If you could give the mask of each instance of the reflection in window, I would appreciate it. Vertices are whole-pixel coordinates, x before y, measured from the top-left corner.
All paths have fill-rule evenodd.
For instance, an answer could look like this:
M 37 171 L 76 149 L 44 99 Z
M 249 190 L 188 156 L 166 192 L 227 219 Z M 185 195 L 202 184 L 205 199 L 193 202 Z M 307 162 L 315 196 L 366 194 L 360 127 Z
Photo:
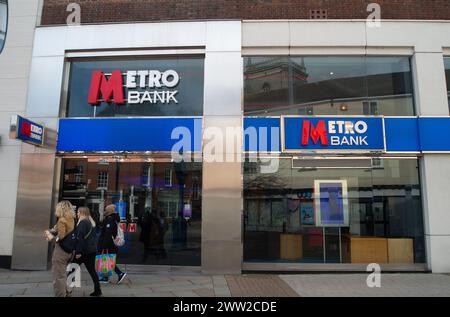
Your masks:
M 165 170 L 164 183 L 166 187 L 171 187 L 172 185 L 172 169 L 170 168 L 166 168 Z
M 98 172 L 97 179 L 97 189 L 107 189 L 108 187 L 108 173 L 104 171 L 100 171 L 102 172 Z
M 408 57 L 247 57 L 243 59 L 245 64 L 244 77 L 244 110 L 247 115 L 279 115 L 283 114 L 300 115 L 414 115 L 412 81 L 409 61 Z
M 59 198 L 68 200 L 77 207 L 86 206 L 94 213 L 100 215 L 107 204 L 119 204 L 123 205 L 122 224 L 126 227 L 125 234 L 126 244 L 119 249 L 118 262 L 126 264 L 173 265 L 199 266 L 201 262 L 201 200 L 195 197 L 201 197 L 202 183 L 202 163 L 170 163 L 165 159 L 159 162 L 150 162 L 145 159 L 118 160 L 111 157 L 102 158 L 89 156 L 88 158 L 73 159 L 63 158 L 63 183 Z M 172 187 L 166 187 L 168 171 L 172 171 Z M 75 182 L 81 166 L 83 167 L 83 176 L 80 183 Z M 130 231 L 129 228 L 131 223 L 137 229 Z
M 450 110 L 450 57 L 446 57 L 448 58 L 444 58 L 445 72 L 446 77 L 447 91 L 448 100 L 449 108 Z
M 82 183 L 84 174 L 83 173 L 83 166 L 81 165 L 76 167 L 77 171 L 74 175 L 75 179 L 76 184 L 77 183 Z
M 7 0 L 0 0 L 0 54 L 2 51 L 5 43 L 6 37 L 7 28 L 8 16 L 8 4 Z
M 301 168 L 292 168 L 291 159 L 280 159 L 280 168 L 275 174 L 263 174 L 251 167 L 260 163 L 245 162 L 244 173 L 244 260 L 250 262 L 338 263 L 404 263 L 425 263 L 425 254 L 420 185 L 417 159 L 391 159 L 377 158 L 371 162 L 372 167 L 348 168 L 347 160 L 342 160 L 342 166 L 337 160 L 334 167 L 325 169 L 315 167 Z M 322 203 L 323 196 L 318 197 L 314 185 L 322 180 L 345 184 L 347 193 L 345 210 L 350 223 L 342 228 L 317 226 L 317 198 Z M 325 213 L 325 208 L 320 213 Z

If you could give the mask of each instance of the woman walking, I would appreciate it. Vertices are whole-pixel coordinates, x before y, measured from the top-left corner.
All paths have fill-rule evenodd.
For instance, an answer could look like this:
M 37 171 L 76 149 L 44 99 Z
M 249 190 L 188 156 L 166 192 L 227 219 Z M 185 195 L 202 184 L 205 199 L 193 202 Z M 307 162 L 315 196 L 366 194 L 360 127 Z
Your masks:
M 113 203 L 105 207 L 103 222 L 100 235 L 98 243 L 98 250 L 99 254 L 105 252 L 117 255 L 118 251 L 118 247 L 115 245 L 114 240 L 117 236 L 118 232 L 118 225 L 120 222 L 120 216 L 116 212 L 116 207 Z M 115 273 L 117 274 L 118 278 L 117 284 L 120 284 L 126 276 L 126 273 L 122 272 L 116 264 L 115 269 Z M 109 283 L 108 277 L 100 279 L 102 283 Z
M 95 232 L 95 223 L 90 214 L 88 207 L 79 207 L 78 212 L 79 220 L 77 224 L 77 240 L 75 257 L 74 262 L 80 264 L 84 264 L 94 284 L 94 292 L 89 295 L 91 296 L 98 297 L 102 295 L 98 276 L 96 272 L 95 265 L 97 246 L 97 238 Z
M 55 214 L 57 221 L 56 225 L 50 230 L 45 230 L 45 236 L 48 241 L 56 241 L 52 259 L 52 265 L 53 281 L 54 293 L 56 297 L 65 297 L 70 296 L 70 290 L 67 286 L 67 277 L 66 268 L 72 257 L 72 253 L 66 251 L 60 246 L 60 242 L 69 234 L 74 230 L 75 220 L 73 209 L 73 207 L 69 201 L 62 201 L 57 204 Z

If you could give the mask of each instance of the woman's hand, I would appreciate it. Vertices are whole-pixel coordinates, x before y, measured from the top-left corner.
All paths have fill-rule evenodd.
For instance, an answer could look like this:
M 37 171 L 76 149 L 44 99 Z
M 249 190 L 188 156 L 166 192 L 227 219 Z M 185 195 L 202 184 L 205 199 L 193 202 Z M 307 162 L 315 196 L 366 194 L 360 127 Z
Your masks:
M 48 242 L 52 241 L 54 238 L 54 236 L 47 230 L 44 232 L 44 236 Z
M 77 259 L 81 258 L 81 254 L 76 254 L 75 257 Z

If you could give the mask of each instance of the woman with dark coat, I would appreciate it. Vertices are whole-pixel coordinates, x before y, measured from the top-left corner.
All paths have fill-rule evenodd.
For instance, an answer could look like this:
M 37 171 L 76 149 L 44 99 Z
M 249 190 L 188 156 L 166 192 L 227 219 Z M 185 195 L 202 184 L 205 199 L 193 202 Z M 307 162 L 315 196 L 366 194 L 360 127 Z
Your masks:
M 98 246 L 97 250 L 100 255 L 103 252 L 113 254 L 118 254 L 118 247 L 114 244 L 114 240 L 117 236 L 118 230 L 118 225 L 120 222 L 120 216 L 115 212 L 116 207 L 114 204 L 110 204 L 105 208 L 103 221 L 98 242 Z M 115 270 L 116 275 L 117 273 L 118 279 L 117 284 L 120 284 L 126 276 L 126 274 L 120 270 L 116 263 Z M 100 282 L 105 283 L 109 283 L 109 279 L 107 277 L 101 279 Z
M 98 276 L 96 272 L 95 265 L 97 246 L 97 239 L 95 233 L 95 223 L 90 214 L 88 207 L 81 207 L 78 209 L 79 219 L 76 230 L 77 236 L 77 241 L 76 245 L 75 258 L 73 262 L 80 264 L 84 264 L 94 284 L 94 292 L 89 295 L 91 296 L 98 297 L 102 295 Z

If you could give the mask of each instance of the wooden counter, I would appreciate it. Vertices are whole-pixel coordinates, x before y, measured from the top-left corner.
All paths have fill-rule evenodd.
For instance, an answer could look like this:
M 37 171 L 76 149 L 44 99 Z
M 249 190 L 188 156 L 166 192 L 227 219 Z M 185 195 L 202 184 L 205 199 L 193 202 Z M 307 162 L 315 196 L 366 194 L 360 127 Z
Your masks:
M 299 260 L 303 258 L 303 236 L 299 234 L 280 234 L 280 259 L 287 260 Z

